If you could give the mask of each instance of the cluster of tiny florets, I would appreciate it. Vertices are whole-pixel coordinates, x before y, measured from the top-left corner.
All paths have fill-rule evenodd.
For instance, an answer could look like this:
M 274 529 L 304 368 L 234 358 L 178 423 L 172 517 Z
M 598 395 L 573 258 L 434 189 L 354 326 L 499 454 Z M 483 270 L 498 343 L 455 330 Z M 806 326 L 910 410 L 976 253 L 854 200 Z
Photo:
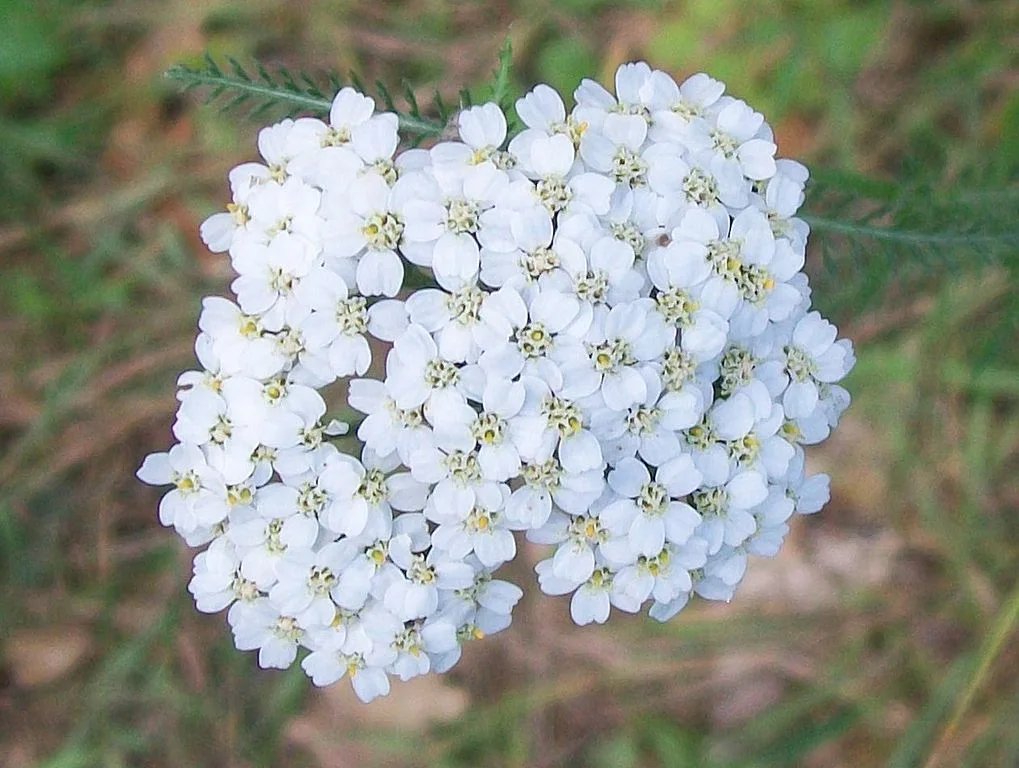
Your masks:
M 773 158 L 777 147 L 764 117 L 703 73 L 680 84 L 640 62 L 619 68 L 614 95 L 588 79 L 577 88 L 572 114 L 554 89 L 540 84 L 515 104 L 524 129 L 508 142 L 506 117 L 494 103 L 461 112 L 458 140 L 399 152 L 398 119 L 349 87 L 337 94 L 328 120 L 289 119 L 260 131 L 261 163 L 242 164 L 230 173 L 233 202 L 201 226 L 205 243 L 232 259 L 235 300 L 205 299 L 195 348 L 202 369 L 180 376 L 174 448 L 146 458 L 138 477 L 174 487 L 161 499 L 160 520 L 198 547 L 190 589 L 200 611 L 227 611 L 238 649 L 258 649 L 262 667 L 288 667 L 305 647 L 301 665 L 317 685 L 347 676 L 364 701 L 389 691 L 389 679 L 447 670 L 458 660 L 463 642 L 505 629 L 522 591 L 493 573 L 517 554 L 515 531 L 551 549 L 536 568 L 540 588 L 550 595 L 572 594 L 569 612 L 578 624 L 606 621 L 611 607 L 667 621 L 694 596 L 728 601 L 745 572 L 748 555 L 775 555 L 793 514 L 817 512 L 829 496 L 827 475 L 805 476 L 803 446 L 825 440 L 850 399 L 838 382 L 854 364 L 851 345 L 811 307 L 803 266 L 808 226 L 796 216 L 808 174 L 802 164 Z M 359 414 L 359 455 L 342 452 L 335 443 L 350 427 L 330 418 L 321 389 L 345 381 L 348 406 Z M 430 278 L 434 287 L 404 290 L 407 272 Z M 380 378 L 364 378 L 375 360 Z

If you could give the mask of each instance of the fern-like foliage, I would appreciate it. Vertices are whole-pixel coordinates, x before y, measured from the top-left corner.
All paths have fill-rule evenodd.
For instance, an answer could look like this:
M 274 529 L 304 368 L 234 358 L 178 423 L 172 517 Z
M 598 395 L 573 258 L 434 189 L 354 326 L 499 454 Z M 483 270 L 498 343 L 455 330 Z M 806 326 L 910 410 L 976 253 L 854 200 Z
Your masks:
M 1010 274 L 1019 275 L 1019 185 L 988 184 L 987 179 L 976 174 L 966 181 L 947 185 L 932 181 L 886 181 L 846 172 L 814 169 L 802 217 L 811 225 L 814 248 L 812 279 L 820 306 L 841 318 L 907 298 L 944 276 L 1000 266 Z
M 498 53 L 498 67 L 492 74 L 492 100 L 505 110 L 509 112 L 511 92 L 512 48 L 511 38 L 507 37 L 502 44 Z
M 383 109 L 397 114 L 402 133 L 413 143 L 441 136 L 456 110 L 447 106 L 436 91 L 433 117 L 422 114 L 413 90 L 407 82 L 403 83 L 401 89 L 405 105 L 398 105 L 385 83 L 376 82 L 374 89 L 369 89 L 355 73 L 345 81 L 332 72 L 317 79 L 304 72 L 293 73 L 283 66 L 271 71 L 257 61 L 248 69 L 232 57 L 226 57 L 226 68 L 206 52 L 201 66 L 174 65 L 166 73 L 166 77 L 181 83 L 185 89 L 205 88 L 207 102 L 218 102 L 223 111 L 248 107 L 250 117 L 259 117 L 271 112 L 277 115 L 311 114 L 318 116 L 328 115 L 333 97 L 344 85 L 351 85 L 360 91 L 375 96 Z M 461 102 L 466 94 L 461 92 Z

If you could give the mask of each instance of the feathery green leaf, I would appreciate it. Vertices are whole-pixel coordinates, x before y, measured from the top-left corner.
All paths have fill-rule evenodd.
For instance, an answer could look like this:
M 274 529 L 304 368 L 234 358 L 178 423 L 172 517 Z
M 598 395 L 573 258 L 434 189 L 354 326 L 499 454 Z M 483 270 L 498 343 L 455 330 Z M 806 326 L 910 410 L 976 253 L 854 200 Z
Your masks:
M 980 174 L 948 184 L 922 179 L 894 181 L 870 178 L 859 174 L 833 171 L 816 171 L 809 185 L 802 218 L 812 227 L 811 243 L 821 252 L 811 278 L 825 308 L 841 316 L 879 307 L 893 298 L 913 294 L 946 275 L 997 267 L 1019 272 L 1019 186 L 990 188 Z
M 308 113 L 324 116 L 330 112 L 333 94 L 343 87 L 341 79 L 332 72 L 324 76 L 325 86 L 303 71 L 294 73 L 281 65 L 274 74 L 258 61 L 253 65 L 253 73 L 232 57 L 225 57 L 230 69 L 226 73 L 207 52 L 203 55 L 204 66 L 192 67 L 179 64 L 170 67 L 166 74 L 167 78 L 181 83 L 185 91 L 198 87 L 207 87 L 207 102 L 219 100 L 222 109 L 233 109 L 251 103 L 251 114 L 263 115 L 272 111 L 289 115 Z M 438 137 L 442 132 L 450 115 L 441 102 L 436 117 L 423 116 L 409 85 L 403 86 L 409 109 L 401 110 L 384 84 L 377 82 L 375 92 L 386 109 L 397 114 L 401 129 L 413 144 L 425 139 Z M 363 93 L 370 93 L 356 74 L 351 74 L 349 83 Z
M 510 96 L 512 60 L 512 44 L 511 39 L 508 35 L 501 45 L 498 55 L 498 68 L 493 72 L 492 91 L 492 100 L 505 111 L 509 111 L 507 102 Z

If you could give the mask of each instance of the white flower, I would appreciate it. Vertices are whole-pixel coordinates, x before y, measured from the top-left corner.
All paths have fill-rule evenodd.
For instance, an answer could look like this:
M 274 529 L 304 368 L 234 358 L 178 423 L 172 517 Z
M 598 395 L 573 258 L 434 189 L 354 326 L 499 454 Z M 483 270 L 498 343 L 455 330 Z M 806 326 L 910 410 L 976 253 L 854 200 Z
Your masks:
M 428 489 L 405 472 L 386 475 L 393 469 L 393 461 L 370 460 L 370 456 L 366 455 L 367 466 L 350 457 L 338 455 L 328 463 L 319 476 L 319 482 L 340 502 L 331 506 L 328 514 L 319 520 L 325 528 L 338 534 L 353 537 L 368 536 L 371 540 L 387 534 L 392 524 L 392 508 L 404 511 L 419 511 L 424 505 Z
M 371 350 L 365 334 L 370 333 L 379 338 L 395 338 L 406 323 L 405 314 L 401 305 L 385 301 L 376 302 L 369 307 L 365 297 L 350 294 L 347 284 L 335 273 L 322 267 L 312 271 L 294 292 L 310 311 L 297 325 L 306 345 L 300 359 L 310 365 L 309 357 L 324 356 L 330 374 L 335 377 L 344 377 L 352 374 L 363 375 L 371 362 Z
M 482 351 L 478 363 L 488 376 L 510 380 L 520 375 L 542 380 L 555 390 L 563 386 L 562 372 L 556 360 L 575 358 L 584 354 L 579 337 L 587 327 L 582 323 L 578 326 L 581 304 L 573 297 L 550 290 L 535 294 L 528 304 L 512 287 L 506 286 L 485 298 L 480 311 L 483 327 L 479 329 Z
M 584 78 L 573 94 L 579 109 L 599 123 L 610 113 L 619 113 L 627 115 L 638 115 L 650 120 L 650 115 L 646 101 L 653 93 L 649 88 L 652 72 L 651 68 L 644 62 L 622 64 L 617 70 L 615 76 L 616 96 L 610 93 L 594 80 Z
M 575 591 L 570 604 L 571 617 L 577 625 L 584 625 L 592 622 L 603 623 L 608 619 L 610 609 L 610 592 L 613 580 L 610 572 L 606 569 L 601 568 L 595 570 L 589 579 Z
M 776 555 L 795 513 L 812 515 L 829 499 L 828 475 L 806 476 L 804 446 L 826 439 L 850 401 L 839 383 L 855 362 L 851 344 L 814 310 L 804 266 L 808 225 L 797 217 L 808 172 L 795 161 L 776 160 L 772 130 L 760 115 L 704 73 L 678 84 L 666 73 L 637 62 L 617 69 L 614 94 L 585 79 L 569 114 L 556 91 L 540 84 L 516 103 L 524 130 L 507 138 L 507 120 L 496 103 L 461 110 L 458 140 L 400 152 L 399 120 L 350 87 L 336 95 L 328 119 L 284 120 L 258 134 L 263 163 L 246 163 L 230 172 L 231 204 L 202 223 L 201 236 L 212 251 L 229 253 L 236 299 L 206 298 L 195 345 L 199 368 L 179 375 L 173 448 L 147 457 L 136 474 L 144 482 L 171 487 L 159 504 L 159 520 L 199 547 L 189 588 L 200 611 L 225 610 L 238 649 L 258 649 L 260 666 L 287 667 L 305 647 L 303 668 L 317 686 L 347 677 L 363 702 L 389 693 L 391 674 L 403 680 L 453 667 L 465 643 L 508 628 L 522 590 L 495 577 L 495 569 L 516 558 L 515 530 L 550 551 L 536 566 L 538 585 L 548 595 L 569 595 L 576 624 L 603 623 L 614 608 L 667 621 L 693 599 L 731 600 L 752 555 Z M 338 440 L 349 426 L 329 417 L 322 387 L 346 383 L 346 405 L 363 415 L 354 439 Z
M 469 587 L 444 593 L 445 604 L 442 610 L 457 618 L 458 623 L 468 636 L 478 638 L 499 632 L 510 626 L 512 609 L 523 595 L 523 591 L 512 583 L 492 578 L 491 573 L 484 569 L 480 569 L 476 572 L 473 584 Z
M 421 326 L 412 323 L 396 340 L 386 362 L 386 390 L 400 409 L 424 408 L 425 415 L 433 426 L 446 414 L 463 405 L 466 398 L 458 391 L 459 369 L 455 364 L 439 356 L 438 349 L 430 334 Z
M 408 408 L 400 408 L 388 393 L 384 383 L 369 379 L 354 379 L 349 384 L 348 402 L 352 408 L 367 414 L 357 432 L 358 438 L 379 455 L 384 457 L 396 452 L 405 464 L 409 462 L 409 457 L 421 450 L 433 444 L 432 433 L 419 406 Z
M 516 553 L 515 541 L 508 527 L 503 509 L 508 491 L 505 486 L 487 485 L 476 490 L 474 504 L 462 515 L 436 505 L 430 505 L 426 510 L 426 516 L 440 524 L 432 534 L 433 544 L 453 559 L 462 560 L 473 551 L 483 567 L 494 568 L 512 559 Z
M 259 599 L 253 604 L 251 610 L 245 613 L 234 627 L 234 637 L 237 648 L 241 650 L 259 650 L 258 661 L 260 667 L 285 669 L 291 665 L 296 657 L 298 643 L 304 635 L 305 630 L 293 616 L 283 614 L 272 606 L 268 599 Z
M 336 607 L 330 594 L 335 587 L 340 573 L 353 557 L 354 551 L 337 543 L 331 543 L 316 551 L 306 548 L 289 548 L 276 565 L 277 582 L 269 589 L 268 597 L 273 606 L 285 614 L 295 616 L 301 625 L 306 628 L 315 626 L 324 627 L 331 624 L 336 614 Z
M 456 448 L 444 450 L 434 446 L 422 449 L 410 457 L 411 475 L 420 482 L 434 484 L 430 501 L 432 507 L 439 507 L 444 514 L 450 514 L 459 518 L 466 514 L 476 503 L 477 493 L 493 483 L 484 478 L 475 451 Z
M 320 191 L 296 178 L 290 178 L 282 183 L 268 182 L 255 189 L 248 200 L 247 209 L 252 221 L 243 234 L 237 235 L 230 251 L 236 266 L 236 259 L 241 245 L 266 245 L 282 235 L 292 235 L 303 240 L 317 253 L 320 247 L 323 221 L 319 214 L 321 199 Z
M 703 125 L 707 135 L 697 139 L 706 138 L 713 154 L 711 163 L 718 175 L 733 176 L 738 173 L 752 180 L 763 180 L 771 177 L 776 171 L 774 156 L 776 145 L 770 140 L 771 136 L 762 115 L 751 108 L 743 101 L 724 97 L 719 103 L 721 107 L 716 114 L 713 125 Z
M 661 205 L 665 213 L 672 217 L 693 206 L 703 208 L 719 219 L 727 216 L 725 205 L 737 210 L 744 208 L 748 203 L 751 185 L 742 175 L 732 176 L 719 176 L 718 169 L 710 166 L 703 157 L 689 154 L 680 144 L 661 143 L 648 148 L 643 155 L 648 164 L 647 179 L 649 188 L 662 197 Z
M 523 526 L 527 530 L 539 529 L 546 524 L 555 507 L 573 514 L 581 514 L 602 494 L 605 484 L 603 472 L 594 468 L 577 473 L 566 472 L 555 457 L 550 457 L 542 461 L 534 461 L 523 464 L 520 474 L 523 484 L 512 492 L 506 503 L 506 517 L 512 526 Z
M 707 545 L 702 539 L 693 538 L 681 547 L 668 542 L 658 553 L 649 556 L 639 555 L 636 560 L 621 567 L 615 577 L 615 585 L 633 601 L 642 604 L 649 598 L 653 598 L 657 605 L 671 605 L 687 599 L 692 586 L 690 572 L 704 566 L 707 559 Z M 607 545 L 603 550 L 607 555 L 610 549 Z M 657 618 L 653 607 L 650 614 Z
M 734 474 L 723 486 L 704 487 L 694 491 L 691 496 L 691 504 L 703 519 L 695 534 L 707 541 L 709 555 L 717 555 L 723 543 L 733 547 L 739 546 L 757 530 L 757 522 L 749 510 L 767 498 L 768 488 L 765 479 L 756 471 L 745 471 Z
M 530 202 L 518 210 L 492 209 L 481 218 L 484 230 L 478 234 L 483 246 L 481 253 L 481 280 L 487 285 L 495 287 L 509 285 L 522 292 L 535 283 L 544 284 L 547 277 L 570 263 L 578 264 L 583 258 L 583 252 L 576 243 L 562 236 L 556 236 L 551 214 L 542 206 Z
M 797 322 L 790 343 L 784 349 L 786 370 L 792 381 L 782 398 L 782 404 L 787 416 L 791 418 L 807 417 L 819 404 L 819 384 L 837 381 L 847 373 L 853 361 L 851 344 L 845 340 L 836 342 L 837 329 L 816 312 L 811 312 Z
M 398 171 L 392 159 L 399 143 L 398 128 L 398 116 L 392 113 L 375 114 L 364 122 L 352 128 L 350 146 L 367 167 L 362 172 L 374 173 L 391 185 L 398 177 Z
M 625 410 L 598 409 L 592 416 L 592 430 L 598 438 L 607 462 L 614 465 L 622 459 L 639 455 L 642 460 L 652 466 L 658 466 L 679 454 L 683 448 L 679 432 L 698 423 L 704 413 L 704 394 L 695 387 L 688 385 L 676 391 L 663 391 L 661 377 L 648 366 L 638 369 L 646 384 L 646 396 Z
M 521 165 L 531 167 L 530 145 L 537 138 L 543 135 L 565 134 L 577 147 L 588 125 L 583 116 L 567 115 L 563 101 L 559 94 L 548 85 L 540 84 L 516 101 L 515 108 L 520 118 L 528 128 L 513 138 L 509 147 L 510 153 L 519 159 Z
M 276 581 L 276 565 L 289 547 L 308 548 L 313 546 L 318 536 L 319 528 L 317 520 L 302 513 L 298 506 L 298 493 L 296 489 L 274 483 L 261 488 L 256 494 L 255 507 L 258 513 L 257 517 L 229 527 L 226 535 L 242 552 L 240 573 L 243 577 L 252 581 L 262 590 L 268 590 Z
M 199 328 L 211 338 L 212 352 L 219 361 L 222 373 L 242 373 L 258 378 L 268 378 L 279 372 L 286 363 L 286 359 L 268 333 L 279 328 L 266 327 L 258 317 L 245 314 L 234 303 L 219 297 L 208 297 L 203 300 L 203 310 L 199 318 Z
M 663 72 L 652 72 L 648 84 L 653 88 L 655 97 L 653 101 L 655 106 L 652 116 L 651 137 L 657 141 L 674 141 L 683 140 L 692 119 L 706 117 L 709 110 L 724 93 L 725 85 L 704 73 L 693 74 L 679 86 Z
M 448 290 L 455 291 L 474 283 L 480 264 L 478 241 L 474 238 L 479 230 L 483 213 L 492 207 L 508 182 L 507 175 L 489 163 L 474 166 L 470 166 L 457 173 L 435 171 L 434 189 L 422 188 L 422 198 L 411 201 L 405 207 L 407 244 L 404 249 L 414 263 L 431 267 L 439 284 Z
M 618 184 L 634 187 L 645 186 L 648 164 L 640 155 L 648 130 L 648 125 L 645 119 L 638 115 L 609 114 L 605 117 L 599 131 L 586 131 L 580 143 L 580 153 L 587 166 L 606 175 Z
M 536 568 L 539 575 L 539 583 L 546 594 L 557 595 L 573 592 L 570 605 L 571 618 L 579 625 L 585 625 L 593 622 L 604 623 L 608 618 L 612 604 L 626 612 L 636 612 L 639 608 L 639 602 L 633 599 L 615 583 L 614 574 L 609 568 L 604 566 L 594 569 L 590 576 L 579 586 L 566 579 L 559 577 L 550 566 L 551 561 L 546 560 L 538 564 Z
M 830 479 L 828 475 L 822 473 L 808 476 L 794 488 L 790 488 L 790 492 L 794 495 L 795 505 L 795 511 L 800 514 L 814 514 L 830 500 Z
M 743 548 L 724 547 L 714 557 L 710 558 L 698 575 L 694 585 L 695 592 L 701 597 L 711 600 L 731 600 L 737 586 L 745 573 L 748 557 Z
M 195 506 L 202 499 L 210 495 L 213 489 L 223 482 L 220 474 L 209 466 L 203 453 L 196 445 L 178 444 L 165 453 L 154 453 L 147 456 L 136 473 L 139 480 L 152 485 L 171 485 L 176 486 L 163 496 L 159 505 L 159 519 L 163 525 L 175 527 L 183 533 L 195 530 L 200 525 L 195 513 Z
M 396 252 L 404 237 L 405 220 L 402 212 L 401 187 L 390 188 L 384 179 L 376 174 L 365 174 L 352 181 L 347 198 L 344 203 L 327 212 L 329 217 L 323 232 L 325 255 L 342 259 L 351 258 L 356 260 L 356 281 L 359 292 L 366 296 L 378 295 L 395 296 L 402 284 L 404 276 L 403 264 Z
M 559 580 L 572 583 L 574 587 L 588 580 L 593 573 L 597 562 L 596 551 L 612 536 L 599 516 L 616 497 L 609 489 L 586 510 L 576 516 L 554 511 L 546 523 L 540 528 L 527 531 L 527 539 L 538 543 L 559 545 L 550 561 L 550 574 Z
M 582 303 L 581 312 L 586 313 L 590 307 L 591 317 L 606 313 L 609 307 L 638 299 L 645 280 L 639 271 L 634 268 L 634 249 L 630 243 L 613 236 L 601 234 L 576 247 L 570 247 L 574 242 L 565 237 L 559 238 L 558 256 L 560 269 L 550 272 L 544 284 L 554 290 L 572 294 Z M 582 221 L 586 222 L 587 232 L 599 232 L 599 227 L 590 223 L 590 217 L 579 215 L 566 218 L 561 227 L 562 232 L 575 223 L 582 226 Z
M 374 100 L 359 93 L 351 87 L 345 87 L 336 94 L 331 105 L 329 117 L 330 130 L 329 139 L 338 143 L 349 142 L 352 129 L 366 122 L 374 112 Z
M 562 362 L 564 381 L 562 392 L 569 397 L 584 397 L 599 390 L 608 409 L 622 411 L 647 398 L 647 385 L 639 370 L 640 365 L 658 358 L 673 342 L 675 333 L 652 308 L 651 301 L 642 299 L 613 307 L 602 320 L 593 327 L 586 337 L 586 355 L 572 356 Z
M 582 171 L 573 173 L 576 154 L 573 143 L 568 137 L 562 134 L 536 137 L 530 146 L 529 165 L 520 169 L 534 181 L 533 185 L 515 181 L 508 191 L 527 196 L 543 205 L 550 214 L 566 214 L 579 208 L 598 214 L 607 213 L 614 182 L 600 174 Z
M 396 536 L 390 544 L 390 556 L 404 573 L 386 589 L 384 600 L 386 608 L 403 622 L 431 615 L 437 609 L 439 589 L 448 590 L 463 589 L 470 586 L 474 579 L 474 568 L 467 563 L 449 556 L 437 549 L 432 549 L 428 555 L 411 552 L 408 536 Z
M 535 413 L 520 417 L 520 428 L 530 439 L 530 450 L 525 450 L 523 458 L 529 461 L 544 462 L 550 458 L 555 450 L 559 464 L 566 472 L 577 474 L 603 467 L 603 459 L 599 442 L 590 429 L 590 418 L 575 401 L 554 394 L 538 380 L 531 379 L 534 386 L 533 409 Z
M 666 541 L 679 545 L 685 544 L 701 521 L 701 517 L 690 505 L 677 500 L 696 490 L 702 478 L 689 455 L 680 455 L 657 468 L 654 481 L 643 463 L 632 458 L 622 460 L 608 475 L 608 484 L 621 497 L 607 506 L 601 513 L 602 522 L 613 536 L 626 536 L 634 553 L 649 556 L 658 555 Z
M 443 359 L 453 362 L 475 362 L 480 352 L 479 330 L 481 321 L 480 312 L 485 294 L 475 285 L 466 285 L 449 293 L 434 289 L 420 289 L 406 300 L 406 309 L 410 322 L 420 326 L 435 336 L 439 354 Z
M 246 163 L 232 169 L 229 174 L 229 180 L 232 192 L 233 202 L 227 206 L 227 211 L 214 214 L 203 221 L 200 230 L 201 237 L 210 250 L 217 253 L 230 250 L 235 239 L 239 237 L 243 238 L 255 225 L 250 214 L 247 203 L 252 193 L 258 186 L 269 179 L 269 169 L 258 163 Z
M 467 108 L 459 113 L 458 120 L 459 135 L 463 142 L 442 142 L 431 149 L 431 156 L 437 166 L 448 166 L 459 169 L 465 166 L 475 166 L 488 162 L 500 168 L 513 167 L 514 158 L 500 149 L 506 138 L 507 124 L 501 109 L 492 103 Z
M 397 654 L 390 648 L 372 641 L 362 625 L 359 623 L 348 631 L 331 635 L 313 635 L 309 640 L 313 651 L 302 662 L 302 667 L 316 686 L 330 685 L 345 676 L 349 677 L 354 691 L 361 701 L 367 703 L 379 696 L 389 694 L 390 684 L 384 668 L 394 661 Z
M 259 153 L 268 165 L 268 177 L 278 183 L 283 183 L 289 176 L 289 164 L 300 151 L 305 148 L 306 137 L 301 130 L 294 130 L 297 126 L 293 119 L 287 118 L 277 123 L 260 130 L 257 141 Z
M 728 318 L 734 311 L 738 297 L 734 291 L 724 291 L 722 287 L 708 282 L 713 273 L 706 246 L 694 240 L 682 239 L 685 232 L 682 226 L 673 230 L 670 245 L 655 250 L 647 260 L 647 272 L 655 288 L 655 308 L 666 323 L 678 328 L 681 348 L 694 359 L 700 361 L 712 359 L 722 351 L 728 337 L 729 326 Z M 710 215 L 692 208 L 684 217 L 684 222 L 700 219 L 708 229 L 715 225 Z

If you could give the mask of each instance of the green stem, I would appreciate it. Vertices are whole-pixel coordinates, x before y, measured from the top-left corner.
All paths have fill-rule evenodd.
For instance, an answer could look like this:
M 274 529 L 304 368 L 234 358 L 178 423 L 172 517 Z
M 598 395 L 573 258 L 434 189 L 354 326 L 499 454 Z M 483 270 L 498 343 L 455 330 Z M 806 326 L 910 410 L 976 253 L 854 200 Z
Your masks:
M 998 234 L 982 234 L 976 233 L 962 234 L 928 233 L 880 227 L 846 221 L 841 221 L 813 215 L 805 215 L 801 217 L 813 230 L 833 232 L 843 234 L 872 237 L 878 239 L 909 243 L 917 245 L 938 245 L 943 246 L 972 245 L 980 243 L 996 243 L 1001 244 L 1019 240 L 1019 232 L 1009 232 Z
M 1005 643 L 1009 638 L 1019 623 L 1019 583 L 1015 588 L 998 612 L 979 652 L 977 666 L 967 686 L 957 700 L 951 716 L 923 767 L 934 768 L 942 763 L 942 759 L 960 726 L 976 695 L 986 680 Z

